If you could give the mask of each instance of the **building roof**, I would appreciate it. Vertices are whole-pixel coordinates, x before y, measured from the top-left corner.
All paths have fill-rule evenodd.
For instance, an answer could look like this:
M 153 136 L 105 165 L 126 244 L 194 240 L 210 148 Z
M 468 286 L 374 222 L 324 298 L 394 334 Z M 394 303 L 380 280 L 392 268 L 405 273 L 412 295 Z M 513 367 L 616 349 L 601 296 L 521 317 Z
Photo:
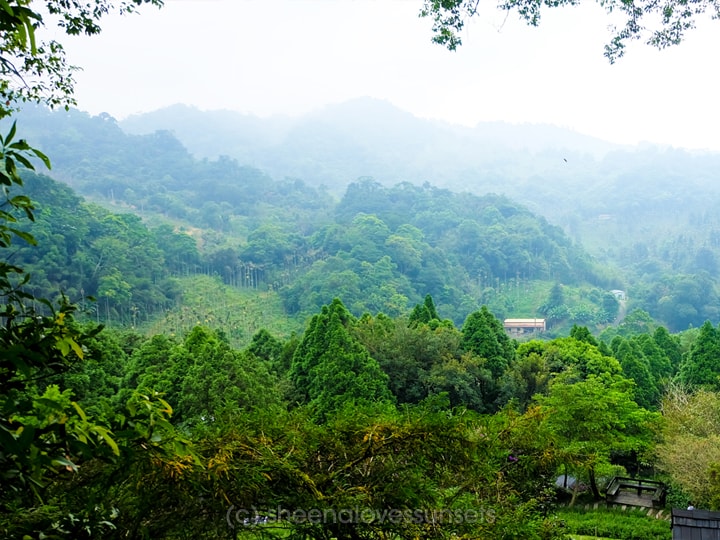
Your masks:
M 672 523 L 673 539 L 688 540 L 716 540 L 720 539 L 720 512 L 712 512 L 704 510 L 688 510 L 672 509 Z
M 507 326 L 541 327 L 545 325 L 545 319 L 541 318 L 534 318 L 530 319 L 504 319 L 504 325 Z

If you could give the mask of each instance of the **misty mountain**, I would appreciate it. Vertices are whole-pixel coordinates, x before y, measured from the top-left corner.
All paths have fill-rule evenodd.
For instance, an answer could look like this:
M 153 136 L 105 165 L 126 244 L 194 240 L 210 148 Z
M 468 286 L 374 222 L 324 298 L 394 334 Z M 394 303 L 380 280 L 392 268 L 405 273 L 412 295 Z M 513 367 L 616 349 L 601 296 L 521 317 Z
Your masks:
M 649 145 L 621 146 L 551 125 L 516 125 L 497 122 L 481 123 L 471 128 L 417 117 L 384 101 L 362 98 L 323 108 L 299 117 L 260 118 L 230 111 L 202 111 L 182 104 L 119 121 L 118 126 L 129 134 L 146 136 L 160 129 L 175 135 L 194 157 L 214 159 L 224 155 L 257 168 L 273 178 L 299 178 L 311 186 L 324 186 L 338 199 L 348 184 L 362 177 L 371 177 L 387 187 L 405 181 L 418 185 L 427 183 L 457 191 L 466 191 L 481 195 L 491 193 L 508 196 L 561 226 L 578 241 L 587 242 L 595 254 L 634 240 L 628 232 L 645 228 L 661 238 L 698 221 L 698 215 L 710 213 L 720 195 L 720 154 Z
M 253 158 L 196 158 L 173 130 L 165 129 L 141 134 L 129 133 L 110 115 L 93 116 L 77 110 L 57 111 L 28 107 L 16 119 L 26 139 L 53 158 L 53 176 L 69 184 L 85 196 L 134 211 L 217 231 L 205 244 L 220 247 L 227 241 L 240 242 L 270 223 L 286 233 L 291 230 L 307 235 L 331 218 L 333 206 L 354 182 L 393 189 L 379 208 L 395 208 L 416 188 L 479 196 L 497 194 L 560 227 L 571 243 L 586 250 L 610 274 L 599 279 L 609 283 L 618 274 L 635 305 L 679 328 L 715 317 L 706 309 L 718 285 L 720 257 L 720 154 L 652 146 L 617 147 L 547 126 L 479 126 L 473 129 L 418 119 L 383 102 L 360 100 L 330 107 L 298 119 L 276 119 L 270 122 L 240 115 L 236 125 L 231 114 L 209 114 L 182 106 L 163 113 L 170 119 L 190 113 L 197 138 L 222 149 L 233 143 Z M 516 251 L 497 230 L 488 230 L 478 237 L 499 239 L 492 249 L 469 247 L 464 254 L 477 254 L 474 265 L 490 252 L 499 260 Z M 356 199 L 358 212 L 380 213 L 368 198 L 371 190 Z M 421 221 L 405 221 L 422 229 L 423 219 L 438 220 L 418 207 L 407 210 Z M 451 231 L 462 225 L 448 208 L 441 219 Z M 518 275 L 513 265 L 498 273 L 501 279 Z M 521 236 L 533 228 L 521 222 L 517 232 Z M 222 127 L 214 132 L 213 119 L 222 120 Z M 278 171 L 292 169 L 296 174 L 283 176 Z M 463 238 L 473 231 L 457 229 Z M 480 266 L 468 274 L 477 277 Z M 0 133 L 10 128 L 0 124 Z M 454 297 L 447 305 L 459 304 Z
M 147 134 L 159 130 L 170 130 L 197 158 L 225 155 L 261 169 L 275 177 L 296 177 L 315 185 L 323 184 L 338 195 L 348 183 L 359 177 L 370 176 L 388 186 L 406 180 L 418 184 L 428 182 L 445 187 L 511 194 L 506 188 L 510 180 L 537 174 L 567 176 L 575 169 L 566 165 L 571 161 L 576 164 L 594 162 L 620 146 L 550 125 L 513 125 L 496 122 L 479 124 L 471 128 L 416 117 L 386 102 L 369 98 L 361 98 L 330 106 L 296 118 L 278 117 L 263 119 L 230 111 L 201 111 L 181 104 L 150 113 L 132 116 L 118 124 L 128 133 Z

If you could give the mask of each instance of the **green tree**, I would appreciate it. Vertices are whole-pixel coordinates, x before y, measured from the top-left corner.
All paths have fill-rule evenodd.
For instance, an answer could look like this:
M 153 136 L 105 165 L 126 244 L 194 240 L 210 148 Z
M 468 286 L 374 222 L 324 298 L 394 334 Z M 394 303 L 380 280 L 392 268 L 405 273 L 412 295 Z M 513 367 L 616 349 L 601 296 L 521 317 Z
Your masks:
M 669 375 L 674 375 L 679 368 L 682 359 L 682 355 L 679 341 L 676 337 L 671 335 L 665 327 L 660 326 L 653 332 L 653 339 L 660 349 L 668 358 L 670 365 Z
M 568 316 L 569 310 L 565 302 L 564 294 L 562 285 L 556 282 L 551 289 L 547 301 L 538 310 L 547 317 L 548 322 L 555 322 L 563 319 Z
M 607 2 L 599 1 L 599 5 L 610 15 L 620 18 L 621 24 L 613 27 L 613 35 L 609 43 L 605 44 L 605 55 L 611 63 L 622 57 L 628 42 L 641 39 L 647 44 L 660 49 L 680 43 L 684 38 L 687 31 L 695 28 L 697 21 L 703 18 L 713 18 L 720 10 L 720 4 L 714 0 L 703 0 L 689 4 L 681 0 L 674 0 L 660 4 L 650 1 L 634 2 L 612 1 Z M 462 42 L 461 33 L 467 20 L 479 14 L 479 3 L 475 0 L 425 0 L 420 14 L 433 20 L 433 41 L 454 51 Z M 512 2 L 501 2 L 496 5 L 499 9 L 514 13 L 532 27 L 540 24 L 543 9 L 575 5 L 574 0 L 562 0 L 550 2 L 538 2 L 534 0 L 520 0 Z
M 609 463 L 613 453 L 626 454 L 641 454 L 650 448 L 653 438 L 652 425 L 657 422 L 658 415 L 641 408 L 633 399 L 633 382 L 620 376 L 604 375 L 590 375 L 584 380 L 567 383 L 564 377 L 558 377 L 552 385 L 548 396 L 537 396 L 537 401 L 544 413 L 545 426 L 556 438 L 557 447 L 562 448 L 566 462 L 586 472 L 594 496 L 599 499 L 600 495 L 596 472 Z
M 654 410 L 658 407 L 660 398 L 660 393 L 656 383 L 656 378 L 652 375 L 650 363 L 638 346 L 634 343 L 627 340 L 622 340 L 618 346 L 615 355 L 619 361 L 625 377 L 635 382 L 634 397 L 636 402 L 645 409 Z
M 587 327 L 580 327 L 574 324 L 570 332 L 570 337 L 580 341 L 585 341 L 591 345 L 598 346 L 599 344 L 598 342 L 590 332 Z
M 513 401 L 522 412 L 527 409 L 533 402 L 534 397 L 539 394 L 546 395 L 548 391 L 552 376 L 547 360 L 538 350 L 518 352 L 517 359 L 500 381 L 500 403 L 507 403 Z
M 313 408 L 315 418 L 322 421 L 349 404 L 366 405 L 377 403 L 392 403 L 392 396 L 388 387 L 388 377 L 359 341 L 351 335 L 348 327 L 354 323 L 354 319 L 339 299 L 335 299 L 331 304 L 323 307 L 321 312 L 312 318 L 293 357 L 290 374 L 298 402 L 308 404 Z
M 281 341 L 276 338 L 267 330 L 263 328 L 253 335 L 250 346 L 248 348 L 248 352 L 252 354 L 256 357 L 264 360 L 270 363 L 276 363 L 280 360 L 283 350 L 283 345 Z
M 423 324 L 412 326 L 403 318 L 392 319 L 381 312 L 375 317 L 366 314 L 352 328 L 353 333 L 378 363 L 389 378 L 389 387 L 399 404 L 407 403 L 416 404 L 433 394 L 433 386 L 429 380 L 431 371 L 440 369 L 438 364 L 451 361 L 459 361 L 462 355 L 460 344 L 462 335 L 455 327 L 439 326 L 435 328 Z
M 720 357 L 720 335 L 715 327 L 707 320 L 702 326 L 695 342 L 681 364 L 678 376 L 680 381 L 691 388 L 704 387 L 710 389 L 720 389 L 720 365 L 717 364 Z
M 425 324 L 435 328 L 440 325 L 452 326 L 452 322 L 448 320 L 442 321 L 439 316 L 433 300 L 430 294 L 426 294 L 423 304 L 416 304 L 411 313 L 408 322 L 410 326 L 416 326 L 420 324 Z
M 513 362 L 515 358 L 515 349 L 502 324 L 484 305 L 480 310 L 472 313 L 467 318 L 462 329 L 462 348 L 486 360 L 486 365 L 495 380 L 499 379 L 505 371 Z
M 639 350 L 647 359 L 650 371 L 659 389 L 664 385 L 668 383 L 671 377 L 675 373 L 668 355 L 653 337 L 658 335 L 662 341 L 662 332 L 657 332 L 663 327 L 659 327 L 652 336 L 648 334 L 642 334 L 632 337 L 631 341 L 636 344 Z M 667 352 L 672 353 L 672 340 L 662 342 L 671 349 Z
M 432 393 L 447 395 L 451 407 L 465 407 L 480 412 L 492 412 L 494 404 L 496 384 L 489 369 L 485 368 L 486 360 L 467 352 L 459 358 L 443 358 L 432 366 L 426 378 L 426 384 Z
M 541 494 L 556 466 L 552 451 L 545 452 L 538 411 L 525 415 L 510 413 L 484 418 L 465 411 L 460 415 L 435 401 L 397 411 L 358 407 L 345 408 L 323 425 L 308 423 L 300 410 L 245 413 L 223 427 L 223 432 L 203 442 L 206 456 L 218 467 L 208 475 L 213 481 L 205 490 L 223 494 L 221 501 L 232 500 L 239 508 L 271 508 L 314 509 L 327 519 L 286 520 L 292 538 L 335 538 L 339 540 L 402 538 L 530 538 L 557 539 L 561 536 L 551 517 L 545 518 L 537 511 L 546 500 Z M 228 511 L 222 505 L 209 516 Z M 347 519 L 358 508 L 357 519 Z M 508 459 L 515 451 L 517 461 Z M 369 519 L 373 516 L 387 516 L 383 519 Z
M 717 510 L 720 506 L 720 486 L 717 481 L 717 465 L 720 461 L 720 394 L 702 389 L 691 392 L 677 385 L 671 385 L 662 400 L 663 423 L 661 433 L 662 439 L 657 448 L 658 467 L 670 475 L 672 481 L 681 487 L 689 495 L 696 506 Z
M 277 387 L 277 379 L 270 374 L 265 364 L 252 354 L 235 351 L 217 333 L 202 327 L 196 327 L 187 335 L 183 347 L 175 351 L 171 357 L 172 369 L 181 375 L 178 386 L 179 394 L 173 397 L 176 404 L 177 420 L 190 424 L 213 424 L 223 415 L 227 417 L 240 410 L 261 407 L 268 407 L 280 403 L 280 393 Z

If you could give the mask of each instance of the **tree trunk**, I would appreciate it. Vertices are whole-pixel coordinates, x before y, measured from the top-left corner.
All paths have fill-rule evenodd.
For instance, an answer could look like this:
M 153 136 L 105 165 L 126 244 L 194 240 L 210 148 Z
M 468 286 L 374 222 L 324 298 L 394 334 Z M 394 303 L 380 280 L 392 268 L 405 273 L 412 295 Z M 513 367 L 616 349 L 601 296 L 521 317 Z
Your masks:
M 601 498 L 597 485 L 595 473 L 594 466 L 590 466 L 588 470 L 590 485 L 593 496 L 595 500 L 600 500 Z

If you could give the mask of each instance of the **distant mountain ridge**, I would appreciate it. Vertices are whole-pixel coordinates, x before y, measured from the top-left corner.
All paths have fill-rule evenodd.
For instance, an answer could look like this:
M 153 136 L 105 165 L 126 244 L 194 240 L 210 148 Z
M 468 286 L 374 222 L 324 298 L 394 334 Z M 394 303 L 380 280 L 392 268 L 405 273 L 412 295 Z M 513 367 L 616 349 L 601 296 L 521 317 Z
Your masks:
M 428 182 L 452 188 L 465 188 L 468 182 L 468 176 L 521 177 L 531 174 L 564 174 L 563 167 L 570 158 L 594 161 L 623 147 L 552 125 L 515 125 L 496 122 L 481 123 L 472 128 L 417 117 L 384 101 L 368 98 L 359 98 L 326 107 L 296 118 L 284 117 L 261 118 L 232 111 L 202 111 L 186 105 L 175 105 L 149 113 L 132 116 L 118 123 L 122 129 L 131 134 L 147 134 L 159 130 L 169 130 L 198 158 L 215 158 L 224 154 L 242 163 L 257 167 L 278 178 L 297 177 L 315 185 L 323 184 L 339 193 L 351 180 L 370 175 L 387 186 L 401 181 Z M 522 164 L 532 162 L 532 171 Z
M 460 199 L 496 195 L 519 204 L 563 230 L 573 245 L 582 245 L 607 271 L 619 266 L 630 301 L 680 328 L 720 317 L 707 309 L 714 301 L 720 266 L 720 154 L 655 146 L 615 147 L 553 127 L 489 125 L 467 128 L 416 118 L 385 103 L 367 99 L 325 108 L 303 118 L 266 120 L 225 112 L 206 113 L 182 106 L 154 113 L 167 117 L 162 124 L 148 126 L 149 134 L 131 134 L 108 114 L 93 116 L 77 110 L 51 111 L 41 107 L 28 107 L 0 127 L 5 133 L 16 120 L 23 136 L 52 158 L 54 177 L 71 185 L 84 195 L 121 207 L 224 232 L 234 231 L 236 240 L 248 239 L 260 227 L 270 224 L 309 232 L 313 218 L 333 219 L 333 204 L 346 197 L 349 185 L 372 186 L 355 197 L 358 213 L 395 212 L 417 188 L 431 194 L 456 193 Z M 415 226 L 426 228 L 427 220 L 444 224 L 460 243 L 479 235 L 458 221 L 458 212 L 446 205 L 441 212 L 428 216 L 421 204 L 410 207 Z M 518 255 L 513 236 L 494 229 L 478 236 L 498 242 L 493 248 L 468 245 L 460 255 L 480 259 Z M 203 144 L 237 158 L 228 157 L 195 159 Z M 503 280 L 518 276 L 516 264 L 495 274 Z M 367 206 L 387 187 L 393 188 L 378 206 Z M 523 238 L 534 226 L 523 222 L 515 232 Z M 344 250 L 349 253 L 362 243 L 360 233 Z M 343 224 L 326 236 L 329 243 L 347 227 Z M 537 249 L 526 249 L 529 263 L 537 263 Z M 194 136 L 195 143 L 177 138 L 178 131 Z M 271 252 L 278 243 L 275 237 L 266 235 Z M 613 275 L 598 278 L 616 288 Z M 474 208 L 469 215 L 472 222 L 483 209 Z M 562 265 L 562 255 L 545 259 Z M 480 280 L 477 267 L 469 275 Z M 232 146 L 244 154 L 232 154 Z

